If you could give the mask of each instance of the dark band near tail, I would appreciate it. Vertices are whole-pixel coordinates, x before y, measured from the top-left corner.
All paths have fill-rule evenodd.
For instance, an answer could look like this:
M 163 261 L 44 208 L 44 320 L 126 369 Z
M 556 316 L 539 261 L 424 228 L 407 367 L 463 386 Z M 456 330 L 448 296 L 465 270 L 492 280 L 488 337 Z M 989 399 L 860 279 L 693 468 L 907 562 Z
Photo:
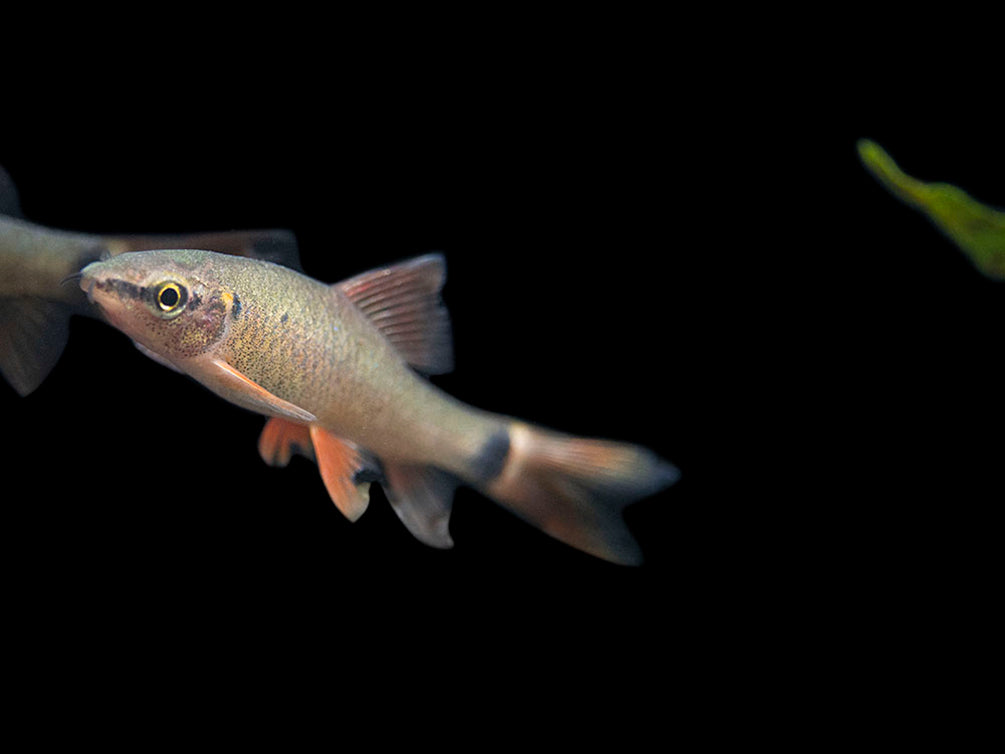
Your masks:
M 501 469 L 480 488 L 492 498 L 547 533 L 581 550 L 616 563 L 638 565 L 642 559 L 641 550 L 622 519 L 622 509 L 628 504 L 657 492 L 676 481 L 679 475 L 677 469 L 648 450 L 635 445 L 574 437 L 513 423 L 506 434 L 506 442 L 496 438 L 487 442 L 481 453 L 484 470 L 495 468 L 488 461 L 501 462 Z
M 470 462 L 471 470 L 474 478 L 483 484 L 487 484 L 496 478 L 503 470 L 509 456 L 511 444 L 508 430 L 503 427 L 493 433 L 483 445 L 476 456 Z

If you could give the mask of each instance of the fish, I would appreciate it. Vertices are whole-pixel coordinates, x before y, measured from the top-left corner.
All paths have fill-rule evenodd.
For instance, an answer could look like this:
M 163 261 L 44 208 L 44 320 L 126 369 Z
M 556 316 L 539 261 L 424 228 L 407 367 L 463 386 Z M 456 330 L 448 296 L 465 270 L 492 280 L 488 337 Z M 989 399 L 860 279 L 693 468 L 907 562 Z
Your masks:
M 363 273 L 331 285 L 273 263 L 183 248 L 127 253 L 83 267 L 79 288 L 101 310 L 107 322 L 133 340 L 139 350 L 165 366 L 189 376 L 229 402 L 268 417 L 259 439 L 258 452 L 269 465 L 285 466 L 296 453 L 315 460 L 329 497 L 346 518 L 355 522 L 368 508 L 371 483 L 379 483 L 398 518 L 417 540 L 436 548 L 453 547 L 449 521 L 455 489 L 466 484 L 556 539 L 601 559 L 624 565 L 640 565 L 643 553 L 621 514 L 627 504 L 659 492 L 679 478 L 678 468 L 646 448 L 625 442 L 577 437 L 470 406 L 437 387 L 429 377 L 452 370 L 453 350 L 450 319 L 441 296 L 447 270 L 443 253 L 432 253 Z
M 20 396 L 27 396 L 39 386 L 57 362 L 68 340 L 70 315 L 98 316 L 78 286 L 63 284 L 76 276 L 87 263 L 127 252 L 176 246 L 209 248 L 220 252 L 265 259 L 301 270 L 296 236 L 291 231 L 283 229 L 241 230 L 173 235 L 151 234 L 105 235 L 56 230 L 23 219 L 18 191 L 8 173 L 0 166 L 0 373 Z
M 856 146 L 863 165 L 879 182 L 901 201 L 921 212 L 963 252 L 977 270 L 990 279 L 1005 280 L 1005 212 L 990 207 L 974 199 L 963 190 L 952 184 L 921 181 L 904 173 L 888 153 L 877 143 L 868 139 L 860 139 Z

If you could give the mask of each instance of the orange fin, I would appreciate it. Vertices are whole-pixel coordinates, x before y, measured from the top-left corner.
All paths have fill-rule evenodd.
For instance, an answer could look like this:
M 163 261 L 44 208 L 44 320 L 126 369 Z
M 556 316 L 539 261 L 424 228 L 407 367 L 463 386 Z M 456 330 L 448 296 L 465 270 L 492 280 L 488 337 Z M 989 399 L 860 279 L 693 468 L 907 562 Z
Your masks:
M 313 445 L 308 426 L 278 417 L 270 417 L 266 423 L 260 435 L 258 446 L 259 452 L 265 463 L 271 466 L 286 467 L 294 454 L 297 453 L 315 461 Z
M 395 512 L 411 533 L 422 542 L 431 546 L 445 549 L 454 546 L 448 527 L 454 492 L 459 483 L 453 476 L 432 467 L 397 465 L 385 464 L 386 483 L 382 486 Z
M 208 363 L 214 367 L 214 372 L 207 376 L 206 385 L 218 392 L 222 392 L 227 399 L 244 407 L 267 415 L 283 417 L 306 425 L 317 419 L 313 414 L 297 406 L 274 395 L 238 371 L 221 359 L 211 358 Z
M 333 435 L 316 424 L 311 424 L 308 429 L 321 476 L 332 500 L 342 513 L 351 521 L 357 520 L 366 509 L 369 501 L 369 482 L 377 477 L 371 474 L 366 481 L 360 481 L 372 467 L 366 453 L 354 444 Z
M 440 292 L 445 280 L 445 264 L 442 254 L 428 254 L 396 265 L 366 272 L 335 285 L 358 307 L 394 346 L 412 367 L 426 374 L 444 374 L 453 368 L 452 338 L 449 316 L 440 298 Z

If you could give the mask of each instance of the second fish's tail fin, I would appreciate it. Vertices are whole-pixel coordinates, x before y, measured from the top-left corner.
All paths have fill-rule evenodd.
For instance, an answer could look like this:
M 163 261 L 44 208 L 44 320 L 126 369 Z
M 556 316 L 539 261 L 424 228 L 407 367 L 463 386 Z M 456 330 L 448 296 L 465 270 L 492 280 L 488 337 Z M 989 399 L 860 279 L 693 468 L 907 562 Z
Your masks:
M 641 550 L 622 519 L 622 509 L 630 503 L 656 493 L 676 481 L 680 474 L 675 467 L 645 448 L 629 444 L 581 438 L 514 423 L 509 428 L 509 446 L 502 468 L 492 480 L 480 486 L 483 492 L 516 514 L 555 538 L 593 555 L 619 564 L 638 565 L 642 560 Z
M 0 373 L 22 397 L 34 391 L 49 373 L 64 349 L 68 336 L 70 311 L 68 306 L 34 297 L 0 298 Z M 17 188 L 9 175 L 0 165 L 0 214 L 21 217 L 21 210 Z
M 62 353 L 68 339 L 70 308 L 64 305 L 32 297 L 0 299 L 0 373 L 22 397 L 34 391 L 49 373 Z

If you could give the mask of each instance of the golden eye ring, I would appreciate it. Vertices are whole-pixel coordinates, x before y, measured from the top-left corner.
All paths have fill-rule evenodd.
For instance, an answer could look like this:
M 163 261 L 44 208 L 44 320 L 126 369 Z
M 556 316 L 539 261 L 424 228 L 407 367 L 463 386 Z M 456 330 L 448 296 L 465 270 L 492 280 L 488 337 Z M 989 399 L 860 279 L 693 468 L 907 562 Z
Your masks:
M 158 290 L 156 296 L 156 301 L 160 310 L 168 314 L 177 310 L 185 303 L 187 296 L 185 289 L 173 282 L 166 282 L 161 285 Z

